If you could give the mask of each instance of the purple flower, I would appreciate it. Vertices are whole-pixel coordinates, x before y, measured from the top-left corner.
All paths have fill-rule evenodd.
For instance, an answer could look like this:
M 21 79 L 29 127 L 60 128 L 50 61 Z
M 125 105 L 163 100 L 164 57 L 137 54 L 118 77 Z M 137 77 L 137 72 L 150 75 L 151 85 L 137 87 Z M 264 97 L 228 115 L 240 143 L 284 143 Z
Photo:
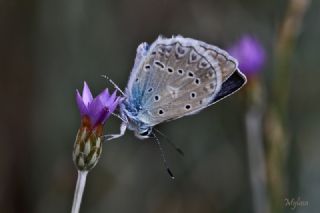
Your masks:
M 106 89 L 97 96 L 94 99 L 89 88 L 86 82 L 84 82 L 83 92 L 82 93 L 82 97 L 77 89 L 76 94 L 76 101 L 82 118 L 85 118 L 89 119 L 90 124 L 92 127 L 96 127 L 98 125 L 104 125 L 105 122 L 109 117 L 115 109 L 119 103 L 120 97 L 117 97 L 116 92 L 115 90 L 111 96 L 109 93 L 108 89 Z
M 265 62 L 265 60 L 266 56 L 265 51 L 262 45 L 258 40 L 251 36 L 247 35 L 245 35 L 229 49 L 229 53 L 239 61 L 239 67 L 242 72 L 248 77 L 254 76 L 257 73 L 261 70 Z

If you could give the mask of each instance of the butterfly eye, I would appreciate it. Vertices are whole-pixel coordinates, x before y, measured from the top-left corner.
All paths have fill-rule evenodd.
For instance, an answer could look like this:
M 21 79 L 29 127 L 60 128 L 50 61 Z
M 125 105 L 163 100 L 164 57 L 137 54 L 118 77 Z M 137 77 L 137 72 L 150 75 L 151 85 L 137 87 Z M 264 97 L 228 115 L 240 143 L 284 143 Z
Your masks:
M 149 128 L 141 132 L 139 132 L 139 135 L 143 137 L 146 137 L 151 135 L 152 129 Z

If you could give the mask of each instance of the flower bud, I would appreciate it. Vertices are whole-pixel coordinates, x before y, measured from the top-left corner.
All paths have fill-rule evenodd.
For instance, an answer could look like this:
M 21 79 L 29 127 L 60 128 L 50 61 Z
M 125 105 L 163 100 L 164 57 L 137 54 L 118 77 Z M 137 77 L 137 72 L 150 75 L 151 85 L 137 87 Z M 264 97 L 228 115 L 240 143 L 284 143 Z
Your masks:
M 82 94 L 82 96 L 77 89 L 76 94 L 76 100 L 77 104 L 81 117 L 81 125 L 78 131 L 75 142 L 73 152 L 73 160 L 78 170 L 83 171 L 88 171 L 92 169 L 97 163 L 101 155 L 102 149 L 102 143 L 103 127 L 106 121 L 110 116 L 116 108 L 121 98 L 117 96 L 115 91 L 111 96 L 109 93 L 108 89 L 106 89 L 100 93 L 97 97 L 93 97 L 89 88 L 89 87 L 85 81 Z
M 101 140 L 103 126 L 101 125 L 95 126 L 93 129 L 91 126 L 90 121 L 87 116 L 83 116 L 82 123 L 80 128 L 78 131 L 75 142 L 73 152 L 73 160 L 78 170 L 83 171 L 87 171 L 92 169 L 97 163 L 101 155 L 102 151 L 102 138 Z

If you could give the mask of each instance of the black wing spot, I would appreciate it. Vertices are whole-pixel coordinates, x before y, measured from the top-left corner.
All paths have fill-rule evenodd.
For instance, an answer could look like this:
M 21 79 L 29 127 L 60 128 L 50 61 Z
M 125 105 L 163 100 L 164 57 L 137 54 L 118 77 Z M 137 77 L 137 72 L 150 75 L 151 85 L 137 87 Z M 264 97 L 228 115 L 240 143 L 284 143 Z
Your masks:
M 160 97 L 161 96 L 158 95 L 154 96 L 154 100 L 157 101 L 161 100 L 160 99 Z
M 161 109 L 159 109 L 158 113 L 159 115 L 163 115 L 164 113 L 165 112 Z
M 173 73 L 173 69 L 169 67 L 168 66 L 167 70 L 169 73 Z
M 177 47 L 177 52 L 182 55 L 185 54 L 186 50 L 180 46 Z
M 199 68 L 203 69 L 207 69 L 211 66 L 210 65 L 205 59 L 202 59 L 199 64 Z
M 191 109 L 191 105 L 187 104 L 185 107 L 186 110 L 190 110 Z
M 177 71 L 179 75 L 183 75 L 184 71 L 182 69 L 178 69 Z
M 191 92 L 190 95 L 191 98 L 196 98 L 196 92 Z
M 190 71 L 189 70 L 188 75 L 191 79 L 192 78 L 194 77 L 194 73 Z
M 145 71 L 146 71 L 150 70 L 151 66 L 148 64 L 147 63 L 144 67 Z
M 153 91 L 153 88 L 152 87 L 147 90 L 149 93 Z
M 197 55 L 193 53 L 191 55 L 191 60 L 194 61 L 197 59 Z
M 200 83 L 200 79 L 198 78 L 197 77 L 194 81 L 195 84 L 199 85 Z
M 165 68 L 165 65 L 159 61 L 155 61 L 154 64 L 160 68 L 163 69 Z

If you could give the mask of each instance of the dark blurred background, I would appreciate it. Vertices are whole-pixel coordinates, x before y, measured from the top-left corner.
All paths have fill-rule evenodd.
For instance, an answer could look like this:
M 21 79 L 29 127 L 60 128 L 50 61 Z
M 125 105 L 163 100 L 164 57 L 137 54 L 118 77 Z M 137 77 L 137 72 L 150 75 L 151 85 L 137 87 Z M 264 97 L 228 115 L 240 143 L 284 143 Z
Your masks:
M 113 87 L 99 75 L 106 74 L 116 82 L 121 88 L 125 88 L 134 60 L 136 48 L 143 41 L 151 43 L 161 34 L 168 37 L 179 34 L 211 43 L 224 48 L 228 47 L 244 34 L 251 34 L 260 40 L 267 52 L 267 60 L 258 80 L 264 89 L 266 106 L 276 70 L 275 50 L 283 22 L 286 18 L 290 1 L 246 0 L 120 0 L 116 1 L 106 0 L 89 1 L 85 0 L 41 0 L 0 0 L 0 71 L 1 111 L 0 134 L 1 138 L 0 161 L 0 212 L 8 213 L 19 212 L 69 212 L 71 208 L 77 172 L 73 164 L 71 153 L 80 118 L 75 102 L 75 89 L 82 89 L 83 81 L 87 81 L 95 95 L 106 87 Z M 102 157 L 96 167 L 89 173 L 81 212 L 146 213 L 165 213 L 255 212 L 251 187 L 246 136 L 245 115 L 247 111 L 247 87 L 242 91 L 194 116 L 184 118 L 164 124 L 159 127 L 175 144 L 183 149 L 185 156 L 181 156 L 162 139 L 168 161 L 177 179 L 172 181 L 163 168 L 162 161 L 158 147 L 152 140 L 139 141 L 130 131 L 125 136 L 104 145 Z M 320 85 L 317 81 L 320 76 L 318 68 L 319 59 L 320 17 L 320 1 L 312 1 L 306 10 L 288 60 L 290 84 L 284 87 L 288 94 L 285 110 L 285 128 L 289 144 L 286 148 L 287 158 L 284 169 L 285 197 L 281 198 L 283 212 L 293 211 L 283 202 L 284 198 L 298 198 L 308 201 L 308 205 L 297 207 L 295 212 L 318 212 L 320 192 L 320 142 Z M 118 133 L 120 121 L 113 117 L 106 124 L 105 133 Z

